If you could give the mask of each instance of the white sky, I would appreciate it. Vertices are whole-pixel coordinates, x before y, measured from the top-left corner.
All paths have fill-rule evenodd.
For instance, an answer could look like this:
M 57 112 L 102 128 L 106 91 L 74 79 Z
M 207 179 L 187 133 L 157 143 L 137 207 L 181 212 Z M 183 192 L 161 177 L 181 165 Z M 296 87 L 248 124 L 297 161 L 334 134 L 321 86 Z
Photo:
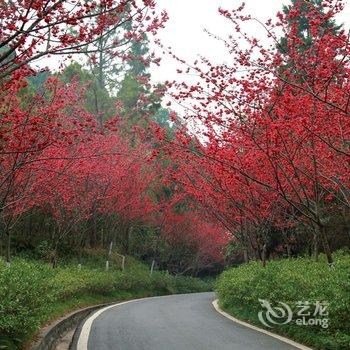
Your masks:
M 237 8 L 241 4 L 242 0 L 157 0 L 159 8 L 166 10 L 170 18 L 166 25 L 166 28 L 161 31 L 158 36 L 166 47 L 171 46 L 176 54 L 187 61 L 193 62 L 199 54 L 204 56 L 219 63 L 229 59 L 227 52 L 221 43 L 214 39 L 208 37 L 204 30 L 206 28 L 211 32 L 221 37 L 225 37 L 232 32 L 230 26 L 230 22 L 219 15 L 217 9 L 220 7 L 227 9 Z M 246 12 L 264 21 L 270 18 L 275 18 L 275 14 L 282 9 L 282 4 L 288 4 L 289 0 L 245 0 L 246 6 Z M 151 71 L 153 81 L 158 82 L 175 79 L 177 75 L 176 70 L 180 65 L 169 57 L 163 57 L 160 67 L 153 67 Z M 339 19 L 339 23 L 344 23 L 348 29 L 350 26 L 350 0 L 348 0 L 345 10 Z M 259 36 L 261 29 L 256 23 L 251 29 L 253 33 Z

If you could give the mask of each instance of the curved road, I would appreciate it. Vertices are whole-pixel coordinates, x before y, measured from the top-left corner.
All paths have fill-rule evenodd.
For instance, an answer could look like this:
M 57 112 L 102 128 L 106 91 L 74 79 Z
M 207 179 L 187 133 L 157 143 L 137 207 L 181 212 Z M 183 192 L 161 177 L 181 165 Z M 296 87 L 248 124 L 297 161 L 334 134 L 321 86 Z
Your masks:
M 77 341 L 73 349 L 82 350 L 295 350 L 296 348 L 276 339 L 234 323 L 216 312 L 211 303 L 215 297 L 214 293 L 199 293 L 197 294 L 178 295 L 145 299 L 110 307 L 104 311 L 93 314 L 80 328 L 75 337 Z

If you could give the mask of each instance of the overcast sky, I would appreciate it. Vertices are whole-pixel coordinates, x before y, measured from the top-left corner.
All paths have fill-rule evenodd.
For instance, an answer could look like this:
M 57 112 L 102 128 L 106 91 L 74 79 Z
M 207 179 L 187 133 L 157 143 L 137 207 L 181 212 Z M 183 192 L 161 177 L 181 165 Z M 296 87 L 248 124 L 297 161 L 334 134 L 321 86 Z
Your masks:
M 171 46 L 177 55 L 189 61 L 195 60 L 196 56 L 200 54 L 218 62 L 223 62 L 229 60 L 226 50 L 220 42 L 210 38 L 204 31 L 205 28 L 214 34 L 223 37 L 232 32 L 230 27 L 230 23 L 217 13 L 217 9 L 220 7 L 227 9 L 237 8 L 243 0 L 156 0 L 160 8 L 165 9 L 168 13 L 170 18 L 167 23 L 166 28 L 161 31 L 158 36 L 166 46 Z M 281 10 L 283 4 L 288 4 L 289 0 L 245 0 L 246 6 L 246 11 L 255 17 L 264 20 L 273 17 L 277 12 Z M 160 67 L 153 67 L 151 72 L 153 80 L 156 82 L 175 79 L 176 75 L 176 68 L 179 66 L 173 60 L 168 57 L 164 57 Z M 339 21 L 345 24 L 348 29 L 350 26 L 350 4 L 347 3 L 346 8 Z M 259 36 L 261 32 L 261 27 L 252 24 L 251 30 Z

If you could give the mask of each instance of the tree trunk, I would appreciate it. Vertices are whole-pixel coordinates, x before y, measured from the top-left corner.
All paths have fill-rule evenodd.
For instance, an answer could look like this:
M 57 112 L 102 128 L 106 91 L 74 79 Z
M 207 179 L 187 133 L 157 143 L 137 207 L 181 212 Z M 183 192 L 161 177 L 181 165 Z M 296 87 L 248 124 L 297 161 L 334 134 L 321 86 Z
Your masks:
M 260 259 L 258 259 L 258 254 L 257 249 L 254 244 L 250 233 L 248 224 L 246 224 L 246 235 L 248 239 L 248 246 L 250 249 L 250 257 L 251 259 L 256 261 Z
M 55 248 L 52 252 L 51 259 L 51 264 L 53 269 L 55 269 L 57 266 L 57 251 Z
M 247 263 L 249 262 L 249 259 L 247 247 L 246 249 L 244 246 L 243 250 L 244 262 Z
M 153 273 L 155 264 L 155 260 L 152 260 L 152 262 L 150 270 L 150 277 Z
M 130 245 L 131 239 L 133 228 L 132 224 L 127 230 L 126 243 L 126 253 L 129 254 L 130 254 Z
M 318 237 L 316 231 L 313 236 L 314 240 L 313 251 L 314 258 L 317 263 L 318 261 L 319 256 L 318 241 Z
M 266 243 L 264 243 L 262 248 L 261 259 L 263 268 L 264 267 L 266 267 L 266 253 L 267 247 Z
M 291 259 L 292 258 L 291 249 L 291 244 L 290 246 L 289 242 L 286 242 L 285 246 L 286 244 L 287 255 L 288 259 Z
M 11 260 L 11 235 L 9 231 L 6 231 L 5 234 L 5 260 L 7 264 L 10 264 Z
M 253 251 L 254 253 L 254 260 L 257 261 L 261 260 L 260 257 L 259 248 L 256 247 L 255 246 Z
M 129 254 L 129 231 L 130 227 L 124 222 L 119 225 L 120 231 L 120 236 L 119 234 L 122 251 L 122 254 L 127 255 Z
M 80 242 L 79 246 L 78 259 L 78 265 L 80 265 L 81 267 L 82 263 L 82 256 L 84 241 L 83 238 Z
M 332 264 L 333 262 L 332 254 L 331 251 L 327 237 L 326 232 L 326 228 L 323 224 L 319 226 L 320 236 L 323 248 L 327 258 L 328 264 Z
M 90 247 L 92 248 L 96 248 L 98 244 L 97 224 L 97 220 L 96 213 L 94 213 L 92 217 L 92 229 L 90 233 Z
M 342 212 L 342 216 L 345 224 L 345 234 L 347 237 L 347 244 L 350 249 L 350 210 L 347 208 L 343 208 Z
M 345 228 L 346 234 L 347 232 L 348 244 L 349 249 L 350 247 L 350 226 L 348 226 Z
M 100 242 L 102 248 L 103 246 L 104 248 L 104 231 L 102 227 L 101 232 L 101 244 Z
M 287 254 L 287 258 L 290 259 L 291 259 L 292 256 L 291 251 L 291 244 L 289 242 L 288 236 L 287 232 L 283 229 L 281 230 L 285 244 L 285 246 Z
M 256 242 L 255 255 L 256 253 L 256 260 L 259 261 L 259 260 L 262 261 L 262 249 L 263 249 L 260 244 L 259 239 L 257 239 Z

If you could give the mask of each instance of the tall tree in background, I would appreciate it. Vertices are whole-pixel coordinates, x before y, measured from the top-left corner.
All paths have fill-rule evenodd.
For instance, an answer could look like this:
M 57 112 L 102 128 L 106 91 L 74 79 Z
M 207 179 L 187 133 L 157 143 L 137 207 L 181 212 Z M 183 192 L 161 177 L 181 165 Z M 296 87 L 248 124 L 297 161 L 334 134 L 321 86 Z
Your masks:
M 102 31 L 95 41 L 85 46 L 84 53 L 88 59 L 86 66 L 91 77 L 89 86 L 90 94 L 93 101 L 93 107 L 94 113 L 97 117 L 101 128 L 103 127 L 103 123 L 111 117 L 110 97 L 120 88 L 120 81 L 125 73 L 125 68 L 127 65 L 126 57 L 131 49 L 133 38 L 141 34 L 137 32 L 135 25 L 137 14 L 128 16 L 131 7 L 131 3 L 124 3 L 114 15 L 116 23 L 120 22 L 121 26 L 113 26 Z M 116 111 L 112 108 L 112 114 Z
M 116 110 L 115 106 L 116 100 L 110 92 L 103 85 L 102 88 L 98 80 L 89 67 L 85 67 L 76 62 L 71 62 L 59 75 L 61 80 L 66 83 L 76 82 L 82 87 L 84 92 L 85 107 L 88 112 L 95 116 L 100 129 L 103 129 L 103 123 L 115 116 Z
M 291 46 L 290 48 L 291 42 L 288 43 L 288 36 L 293 35 L 296 39 L 293 43 L 293 50 L 297 50 L 304 53 L 311 48 L 315 41 L 314 34 L 312 33 L 312 29 L 315 25 L 310 18 L 311 13 L 317 14 L 323 18 L 317 24 L 318 31 L 321 36 L 327 31 L 331 31 L 336 35 L 343 26 L 336 23 L 334 18 L 328 17 L 325 16 L 325 10 L 324 1 L 320 0 L 291 0 L 291 5 L 283 5 L 283 13 L 288 20 L 288 26 L 286 27 L 285 36 L 281 37 L 278 44 L 278 49 L 285 57 L 290 54 Z M 290 63 L 286 62 L 287 67 Z
M 148 39 L 146 33 L 143 36 L 132 43 L 130 52 L 128 58 L 128 63 L 129 67 L 120 85 L 120 88 L 117 94 L 117 99 L 120 104 L 120 113 L 130 127 L 137 125 L 144 127 L 147 125 L 147 119 L 154 117 L 161 107 L 161 100 L 163 96 L 163 90 L 162 86 L 152 87 L 148 70 L 151 63 L 154 59 L 154 55 L 150 51 L 148 45 Z
M 283 13 L 288 17 L 288 21 L 289 27 L 296 25 L 297 35 L 300 40 L 299 50 L 304 51 L 308 48 L 313 44 L 313 36 L 311 32 L 311 25 L 310 20 L 307 15 L 311 11 L 316 11 L 323 15 L 325 14 L 324 5 L 323 7 L 324 1 L 322 0 L 291 0 L 291 5 L 283 5 Z M 329 18 L 319 23 L 319 30 L 327 30 L 331 29 L 335 33 L 341 29 L 342 25 L 337 25 L 334 18 Z M 279 49 L 284 53 L 288 51 L 287 38 L 283 36 L 280 41 L 280 45 Z M 292 15 L 296 13 L 299 15 Z

